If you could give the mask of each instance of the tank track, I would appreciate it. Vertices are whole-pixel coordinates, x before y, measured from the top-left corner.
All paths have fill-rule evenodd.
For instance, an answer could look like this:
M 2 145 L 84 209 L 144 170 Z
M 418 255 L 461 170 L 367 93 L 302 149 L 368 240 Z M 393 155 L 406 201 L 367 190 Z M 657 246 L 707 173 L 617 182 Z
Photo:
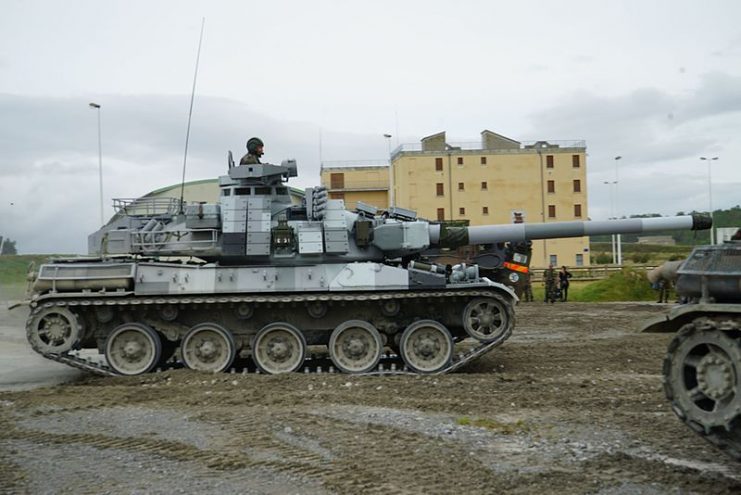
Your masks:
M 706 440 L 736 460 L 741 461 L 741 410 L 736 409 L 734 417 L 726 422 L 725 426 L 719 427 L 709 427 L 702 424 L 693 416 L 692 412 L 685 409 L 677 398 L 677 394 L 670 372 L 673 363 L 678 356 L 678 351 L 683 342 L 687 341 L 693 333 L 704 331 L 722 332 L 733 336 L 733 343 L 741 350 L 741 320 L 729 318 L 714 319 L 702 317 L 682 327 L 670 344 L 663 362 L 663 383 L 665 394 L 670 403 L 675 414 L 690 428 Z M 741 380 L 741 376 L 736 375 L 736 381 Z M 736 389 L 736 394 L 740 393 Z
M 204 297 L 183 296 L 149 297 L 123 296 L 116 294 L 95 297 L 90 294 L 80 294 L 71 297 L 65 294 L 65 298 L 41 301 L 32 304 L 32 310 L 27 321 L 27 336 L 31 331 L 31 323 L 35 315 L 43 309 L 54 307 L 100 306 L 125 306 L 177 304 L 202 304 L 213 305 L 220 304 L 263 303 L 278 304 L 282 303 L 327 302 L 344 302 L 416 299 L 434 299 L 460 297 L 472 298 L 477 297 L 490 297 L 501 302 L 507 310 L 510 322 L 505 331 L 495 340 L 477 345 L 464 353 L 455 354 L 448 366 L 432 374 L 446 374 L 457 370 L 500 345 L 510 337 L 515 321 L 513 306 L 499 293 L 491 290 L 445 290 L 447 291 L 422 292 L 410 291 L 400 292 L 337 294 L 286 295 L 272 296 L 240 296 Z M 101 376 L 121 376 L 106 364 L 83 358 L 75 351 L 60 354 L 44 352 L 32 345 L 35 351 L 47 359 Z M 413 375 L 418 374 L 408 370 L 401 361 L 399 356 L 385 354 L 378 366 L 369 372 L 354 374 L 352 376 L 380 376 Z M 308 358 L 303 369 L 304 373 L 324 373 L 324 367 L 306 365 L 315 359 Z M 261 372 L 244 367 L 231 369 L 232 373 Z M 327 366 L 326 372 L 335 372 L 331 366 Z M 170 370 L 175 365 L 164 368 Z

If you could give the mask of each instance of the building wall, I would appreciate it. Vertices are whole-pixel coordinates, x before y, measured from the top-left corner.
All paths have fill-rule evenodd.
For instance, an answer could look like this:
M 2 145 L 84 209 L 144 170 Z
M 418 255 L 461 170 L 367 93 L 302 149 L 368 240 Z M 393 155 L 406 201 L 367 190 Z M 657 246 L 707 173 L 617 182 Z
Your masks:
M 537 150 L 523 149 L 424 151 L 399 152 L 395 155 L 392 164 L 394 177 L 396 205 L 417 211 L 420 217 L 436 220 L 441 210 L 445 220 L 469 220 L 471 225 L 514 223 L 519 216 L 526 222 L 587 220 L 586 167 L 586 148 L 553 148 Z M 555 255 L 557 265 L 577 265 L 577 255 L 581 255 L 583 265 L 589 265 L 588 237 L 534 241 L 532 265 L 536 267 L 548 266 L 551 255 Z M 579 180 L 580 192 L 574 192 L 574 180 Z M 581 205 L 581 216 L 575 216 L 575 205 Z M 549 206 L 555 207 L 555 217 L 549 217 Z M 573 166 L 574 156 L 578 156 L 579 168 Z M 548 181 L 553 181 L 553 192 L 548 192 Z M 548 156 L 552 156 L 553 168 L 548 168 Z
M 346 208 L 354 210 L 357 200 L 384 210 L 389 207 L 389 166 L 368 166 L 366 167 L 336 167 L 322 168 L 320 180 L 323 186 L 327 187 L 330 197 L 334 199 L 344 199 Z

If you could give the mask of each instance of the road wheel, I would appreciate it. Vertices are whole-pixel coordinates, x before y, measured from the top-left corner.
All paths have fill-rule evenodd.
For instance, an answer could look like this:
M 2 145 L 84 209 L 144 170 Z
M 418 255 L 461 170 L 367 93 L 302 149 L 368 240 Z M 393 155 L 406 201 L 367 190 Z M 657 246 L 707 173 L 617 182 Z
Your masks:
M 221 372 L 229 368 L 235 358 L 236 346 L 232 335 L 226 328 L 214 323 L 204 323 L 195 326 L 187 333 L 182 342 L 181 346 L 182 360 L 186 367 L 194 370 L 210 372 Z
M 159 361 L 162 350 L 162 345 L 158 334 L 149 326 L 139 323 L 124 323 L 113 330 L 106 340 L 105 351 L 105 356 L 112 369 L 122 375 L 136 375 L 150 372 Z
M 377 329 L 369 323 L 358 320 L 351 320 L 343 323 L 334 329 L 331 335 L 329 345 L 329 351 L 331 359 L 337 368 L 346 373 L 365 373 L 374 369 L 379 362 L 383 349 L 383 340 Z
M 306 354 L 306 340 L 296 327 L 287 323 L 280 322 L 270 324 L 262 328 L 255 337 L 252 348 L 253 360 L 260 370 L 269 374 L 277 374 L 294 372 L 303 365 Z
M 400 350 L 403 360 L 410 369 L 422 373 L 433 373 L 444 370 L 452 360 L 454 345 L 452 337 L 447 328 L 438 322 L 431 320 L 421 320 L 411 324 L 404 330 L 400 342 Z

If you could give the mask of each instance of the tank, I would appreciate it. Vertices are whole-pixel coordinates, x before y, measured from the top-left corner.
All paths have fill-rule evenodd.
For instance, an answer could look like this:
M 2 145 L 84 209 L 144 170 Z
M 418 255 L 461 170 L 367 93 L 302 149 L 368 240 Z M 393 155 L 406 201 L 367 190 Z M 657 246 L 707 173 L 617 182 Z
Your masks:
M 386 213 L 359 202 L 356 212 L 345 210 L 343 200 L 330 199 L 324 187 L 307 188 L 302 205 L 293 203 L 286 183 L 298 174 L 295 161 L 235 166 L 230 156 L 227 174 L 219 178 L 219 202 L 185 204 L 179 199 L 145 198 L 113 201 L 118 211 L 106 226 L 89 236 L 89 258 L 61 260 L 41 265 L 34 282 L 26 335 L 34 350 L 49 358 L 101 374 L 136 375 L 167 365 L 217 373 L 235 367 L 272 374 L 322 369 L 352 373 L 443 373 L 453 371 L 505 342 L 514 328 L 517 297 L 511 287 L 481 275 L 476 265 L 431 263 L 423 256 L 432 249 L 525 242 L 536 239 L 674 229 L 708 228 L 708 219 L 696 216 L 599 222 L 571 222 L 460 227 L 430 223 L 404 208 L 391 208 Z M 104 358 L 101 363 L 83 360 L 76 351 L 95 348 Z M 508 263 L 527 268 L 528 256 L 511 249 Z
M 645 323 L 644 332 L 671 332 L 676 334 L 669 345 L 662 368 L 664 392 L 675 414 L 693 430 L 737 460 L 741 461 L 741 241 L 733 241 L 718 245 L 696 247 L 687 259 L 679 265 L 667 265 L 662 270 L 666 280 L 676 279 L 676 292 L 683 304 L 676 305 L 666 315 Z

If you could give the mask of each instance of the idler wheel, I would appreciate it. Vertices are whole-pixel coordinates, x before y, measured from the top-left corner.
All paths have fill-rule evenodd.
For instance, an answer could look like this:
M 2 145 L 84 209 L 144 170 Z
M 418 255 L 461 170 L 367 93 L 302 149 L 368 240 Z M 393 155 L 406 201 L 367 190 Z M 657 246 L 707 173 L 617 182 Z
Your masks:
M 257 334 L 253 342 L 252 351 L 253 360 L 260 370 L 269 374 L 277 374 L 294 372 L 303 365 L 306 354 L 306 342 L 304 337 L 298 329 L 289 323 L 277 322 L 263 327 Z
M 124 323 L 113 330 L 106 340 L 105 351 L 105 356 L 112 369 L 122 375 L 136 375 L 150 372 L 159 361 L 162 350 L 162 345 L 158 334 L 149 326 L 139 323 Z
M 454 347 L 452 336 L 446 327 L 440 323 L 432 320 L 419 320 L 408 326 L 404 331 L 400 340 L 400 353 L 406 365 L 413 370 L 420 373 L 434 373 L 445 369 L 451 361 L 453 355 Z
M 477 298 L 469 302 L 465 308 L 463 314 L 463 325 L 468 335 L 479 341 L 486 343 L 505 338 L 510 334 L 513 323 L 513 319 L 511 309 L 507 307 L 503 301 L 491 298 Z
M 38 352 L 60 354 L 73 349 L 78 343 L 82 333 L 79 321 L 75 314 L 65 307 L 53 307 L 43 309 L 38 313 L 32 316 L 27 325 L 27 338 L 32 347 Z
M 187 333 L 182 342 L 181 346 L 182 360 L 186 367 L 194 370 L 210 372 L 221 372 L 229 368 L 236 356 L 236 346 L 231 332 L 216 323 L 204 323 L 195 326 Z
M 702 320 L 684 326 L 671 343 L 664 365 L 665 390 L 668 398 L 673 401 L 675 412 L 690 425 L 709 434 L 713 428 L 722 428 L 730 433 L 741 416 L 741 345 L 724 331 L 705 327 L 712 326 L 711 320 Z
M 349 320 L 336 327 L 331 335 L 329 343 L 329 351 L 331 359 L 337 368 L 346 373 L 365 373 L 375 368 L 381 357 L 384 345 L 382 337 L 376 328 L 368 322 L 357 320 Z

